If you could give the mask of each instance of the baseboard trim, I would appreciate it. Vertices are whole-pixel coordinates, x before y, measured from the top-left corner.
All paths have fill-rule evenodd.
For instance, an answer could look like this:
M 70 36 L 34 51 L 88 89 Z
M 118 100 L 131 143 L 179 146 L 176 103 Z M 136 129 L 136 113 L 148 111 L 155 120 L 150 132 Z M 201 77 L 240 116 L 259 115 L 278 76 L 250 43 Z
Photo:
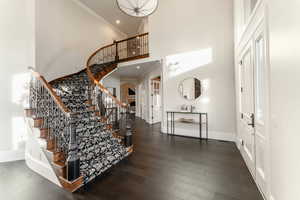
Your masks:
M 7 162 L 11 162 L 20 160 L 24 160 L 25 158 L 25 154 L 24 150 L 14 150 L 10 151 L 0 151 L 0 163 Z
M 236 141 L 235 137 L 236 139 L 236 135 L 235 133 L 227 132 L 211 131 L 207 132 L 209 133 L 209 139 L 221 140 L 226 141 L 234 142 Z
M 237 148 L 238 148 L 239 151 L 241 156 L 243 159 L 248 170 L 251 175 L 252 178 L 258 189 L 264 200 L 275 200 L 271 194 L 269 197 L 266 197 L 268 196 L 264 194 L 256 180 L 255 177 L 247 165 L 243 155 L 242 154 L 241 149 L 242 151 L 240 144 L 239 146 L 239 141 L 241 141 L 237 138 L 235 143 Z
M 237 134 L 228 132 L 212 131 L 208 131 L 208 139 L 218 140 L 225 141 L 236 142 L 236 135 Z M 180 136 L 182 136 L 194 138 L 199 138 L 199 133 L 197 129 L 196 133 L 194 130 L 189 130 L 180 128 L 176 128 L 176 130 L 175 135 Z M 202 137 L 205 138 L 206 136 L 205 129 L 202 133 Z M 167 132 L 166 128 L 163 128 L 161 131 L 166 134 L 167 134 Z

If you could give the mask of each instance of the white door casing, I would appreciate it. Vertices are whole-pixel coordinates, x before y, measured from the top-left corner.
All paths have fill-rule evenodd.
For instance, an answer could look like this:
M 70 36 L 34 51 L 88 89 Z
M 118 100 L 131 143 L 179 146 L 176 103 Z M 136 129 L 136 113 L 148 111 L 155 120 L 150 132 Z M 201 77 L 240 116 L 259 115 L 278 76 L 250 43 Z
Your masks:
M 141 107 L 142 113 L 141 117 L 142 116 L 141 118 L 144 120 L 147 120 L 147 109 L 146 96 L 146 92 L 144 88 L 142 88 L 141 97 Z
M 268 153 L 267 149 L 268 145 L 268 130 L 267 126 L 268 122 L 268 98 L 268 78 L 267 50 L 266 32 L 264 22 L 259 27 L 254 35 L 253 43 L 254 43 L 254 59 L 255 61 L 254 74 L 255 102 L 255 133 L 256 171 L 256 180 L 258 185 L 263 193 L 267 196 L 267 181 Z
M 162 110 L 161 101 L 161 81 L 155 80 L 151 80 L 151 122 L 152 124 L 156 123 L 161 122 L 161 108 Z

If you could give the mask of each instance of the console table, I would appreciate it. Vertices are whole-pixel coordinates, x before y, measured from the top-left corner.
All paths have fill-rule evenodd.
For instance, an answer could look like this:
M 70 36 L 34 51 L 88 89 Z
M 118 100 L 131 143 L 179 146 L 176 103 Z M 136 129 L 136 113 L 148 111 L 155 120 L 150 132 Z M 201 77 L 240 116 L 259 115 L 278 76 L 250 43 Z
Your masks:
M 176 111 L 175 111 L 167 111 L 167 133 L 173 135 L 175 135 L 175 115 L 178 114 L 194 115 L 198 115 L 199 117 L 199 138 L 200 140 L 204 139 L 208 140 L 208 115 L 207 113 L 195 112 Z M 206 137 L 204 138 L 203 139 L 202 134 L 203 124 L 205 124 L 205 129 Z M 202 117 L 203 115 L 205 118 L 205 122 L 203 122 Z M 171 118 L 170 123 L 169 121 L 169 114 Z

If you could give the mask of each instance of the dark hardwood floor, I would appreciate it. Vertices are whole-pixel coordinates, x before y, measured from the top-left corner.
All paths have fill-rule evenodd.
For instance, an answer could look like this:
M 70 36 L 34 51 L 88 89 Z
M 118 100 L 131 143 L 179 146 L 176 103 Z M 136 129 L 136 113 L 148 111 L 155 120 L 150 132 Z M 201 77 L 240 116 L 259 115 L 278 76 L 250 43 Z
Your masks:
M 76 200 L 158 200 L 263 200 L 249 172 L 246 167 L 238 150 L 233 143 L 216 141 L 203 142 L 199 142 L 199 140 L 181 137 L 173 137 L 161 134 L 159 124 L 152 127 L 140 120 L 136 120 L 134 139 L 134 146 L 135 152 L 128 158 L 102 177 L 98 177 L 97 179 L 74 194 L 69 193 L 51 183 L 47 180 L 28 169 L 24 161 L 0 164 L 0 199 L 7 200 Z

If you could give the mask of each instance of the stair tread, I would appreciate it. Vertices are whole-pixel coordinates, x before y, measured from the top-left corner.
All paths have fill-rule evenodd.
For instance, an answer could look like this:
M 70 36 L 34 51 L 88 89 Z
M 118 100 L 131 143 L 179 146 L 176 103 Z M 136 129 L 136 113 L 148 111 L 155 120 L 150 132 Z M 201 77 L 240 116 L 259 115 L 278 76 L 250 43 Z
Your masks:
M 65 162 L 61 161 L 53 161 L 54 164 L 58 167 L 65 167 L 66 166 Z
M 83 183 L 85 184 L 104 171 L 108 169 L 126 157 L 128 153 L 124 146 L 120 144 L 121 140 L 118 138 L 113 137 L 112 132 L 107 126 L 106 121 L 101 115 L 101 110 L 96 110 L 96 106 L 88 95 L 88 89 L 93 87 L 89 86 L 91 83 L 86 71 L 83 71 L 52 83 L 52 86 L 62 101 L 71 112 L 77 114 L 76 127 L 77 125 L 76 132 L 78 136 L 80 163 L 80 171 L 83 176 Z M 103 75 L 112 70 L 111 63 L 107 64 L 91 66 L 91 72 L 95 75 L 102 71 Z M 65 162 L 61 161 L 53 162 L 57 167 L 65 167 Z M 68 144 L 65 145 L 67 148 Z

